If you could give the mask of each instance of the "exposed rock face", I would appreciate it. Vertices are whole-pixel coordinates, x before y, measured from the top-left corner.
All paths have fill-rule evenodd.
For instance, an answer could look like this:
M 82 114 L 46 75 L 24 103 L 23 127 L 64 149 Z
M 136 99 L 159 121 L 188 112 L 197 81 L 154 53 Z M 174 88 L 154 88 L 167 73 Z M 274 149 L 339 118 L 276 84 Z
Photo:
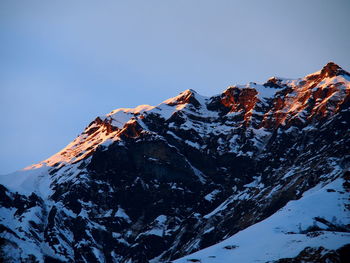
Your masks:
M 348 245 L 344 245 L 346 246 L 340 248 L 335 251 L 327 251 L 329 250 L 322 248 L 324 247 L 314 248 L 309 247 L 305 248 L 302 252 L 300 252 L 298 256 L 294 258 L 284 258 L 274 262 L 277 263 L 296 263 L 300 262 L 311 263 L 317 262 L 321 263 L 334 262 L 344 263 L 348 261 L 350 257 L 350 246 Z
M 350 75 L 334 63 L 329 63 L 320 71 L 302 79 L 292 80 L 272 78 L 262 85 L 251 83 L 245 86 L 231 86 L 221 94 L 209 98 L 201 96 L 191 89 L 155 107 L 143 105 L 133 109 L 118 109 L 103 117 L 96 118 L 83 133 L 59 153 L 37 165 L 33 165 L 28 171 L 13 175 L 13 181 L 19 176 L 28 176 L 33 185 L 30 191 L 21 191 L 24 184 L 12 184 L 1 178 L 4 186 L 0 185 L 0 213 L 2 257 L 10 262 L 25 260 L 53 262 L 167 262 L 212 245 L 272 215 L 292 200 L 299 199 L 309 189 L 331 182 L 343 175 L 349 169 Z M 304 259 L 309 250 L 305 249 L 298 257 Z M 342 231 L 349 232 L 349 225 L 344 225 Z M 343 255 L 333 251 L 336 259 Z M 297 262 L 284 259 L 279 262 Z M 311 252 L 322 253 L 316 249 Z

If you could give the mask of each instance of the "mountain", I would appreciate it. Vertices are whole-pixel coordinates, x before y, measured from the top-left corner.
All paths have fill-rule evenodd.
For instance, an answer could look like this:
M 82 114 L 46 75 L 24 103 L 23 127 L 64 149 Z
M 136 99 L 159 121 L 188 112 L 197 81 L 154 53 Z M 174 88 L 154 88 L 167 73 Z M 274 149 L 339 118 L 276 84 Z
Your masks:
M 156 106 L 142 105 L 132 109 L 117 109 L 92 121 L 79 136 L 62 150 L 46 160 L 9 175 L 0 176 L 0 257 L 6 262 L 151 262 L 313 262 L 348 262 L 350 250 L 350 150 L 350 74 L 331 61 L 319 71 L 299 79 L 270 78 L 265 84 L 252 83 L 229 87 L 221 94 L 210 97 L 201 96 L 193 90 L 188 90 Z

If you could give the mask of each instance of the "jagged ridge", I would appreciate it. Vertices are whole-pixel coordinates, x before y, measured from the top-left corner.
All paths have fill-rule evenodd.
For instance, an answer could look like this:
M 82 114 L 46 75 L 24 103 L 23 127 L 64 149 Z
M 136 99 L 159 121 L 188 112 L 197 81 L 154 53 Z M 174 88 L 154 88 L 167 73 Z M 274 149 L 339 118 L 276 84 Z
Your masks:
M 325 185 L 344 175 L 348 168 L 350 74 L 333 63 L 329 63 L 320 71 L 297 80 L 273 78 L 261 85 L 255 83 L 230 87 L 221 94 L 208 98 L 189 90 L 156 106 L 143 105 L 133 109 L 119 109 L 96 119 L 76 139 L 60 152 L 39 164 L 33 165 L 23 172 L 2 177 L 0 182 L 7 187 L 0 188 L 3 199 L 1 211 L 4 255 L 17 259 L 31 257 L 41 261 L 56 259 L 61 261 L 90 262 L 156 262 L 172 260 L 216 243 L 272 215 L 291 200 L 298 199 L 310 188 Z M 339 220 L 347 232 L 349 220 L 340 216 Z

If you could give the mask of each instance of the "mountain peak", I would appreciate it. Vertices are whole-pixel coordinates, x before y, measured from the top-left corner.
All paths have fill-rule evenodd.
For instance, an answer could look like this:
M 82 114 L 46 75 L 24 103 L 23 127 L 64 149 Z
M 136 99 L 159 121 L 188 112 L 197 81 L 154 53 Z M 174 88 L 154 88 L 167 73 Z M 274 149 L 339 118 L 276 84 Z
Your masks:
M 197 107 L 197 106 L 201 105 L 200 104 L 196 98 L 197 92 L 192 89 L 187 89 L 179 94 L 178 96 L 172 98 L 165 101 L 163 102 L 171 106 L 182 104 L 186 104 L 188 103 L 192 104 Z
M 196 94 L 198 93 L 194 90 L 192 89 L 188 89 L 184 91 L 179 94 Z
M 328 62 L 322 69 L 320 73 L 322 75 L 330 77 L 337 76 L 341 74 L 343 74 L 344 70 L 338 65 L 333 62 Z
M 340 66 L 333 62 L 328 62 L 322 69 L 318 71 L 313 73 L 306 76 L 306 80 L 316 80 L 320 81 L 325 78 L 330 78 L 335 77 L 341 75 L 346 75 L 350 76 L 350 73 L 341 68 Z

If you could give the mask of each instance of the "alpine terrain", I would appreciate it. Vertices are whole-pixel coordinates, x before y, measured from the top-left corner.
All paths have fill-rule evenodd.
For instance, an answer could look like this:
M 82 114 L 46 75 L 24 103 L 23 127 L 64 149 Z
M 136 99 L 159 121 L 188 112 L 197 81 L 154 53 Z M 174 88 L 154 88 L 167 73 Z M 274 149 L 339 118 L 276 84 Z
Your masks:
M 252 83 L 229 87 L 220 94 L 210 97 L 201 96 L 193 90 L 188 90 L 156 106 L 142 105 L 132 109 L 121 108 L 93 120 L 78 137 L 62 150 L 46 160 L 11 174 L 0 176 L 0 257 L 2 262 L 118 262 L 129 263 L 154 262 L 206 262 L 210 263 L 249 262 L 350 262 L 350 74 L 331 61 L 319 71 L 299 79 L 271 78 L 263 84 Z

